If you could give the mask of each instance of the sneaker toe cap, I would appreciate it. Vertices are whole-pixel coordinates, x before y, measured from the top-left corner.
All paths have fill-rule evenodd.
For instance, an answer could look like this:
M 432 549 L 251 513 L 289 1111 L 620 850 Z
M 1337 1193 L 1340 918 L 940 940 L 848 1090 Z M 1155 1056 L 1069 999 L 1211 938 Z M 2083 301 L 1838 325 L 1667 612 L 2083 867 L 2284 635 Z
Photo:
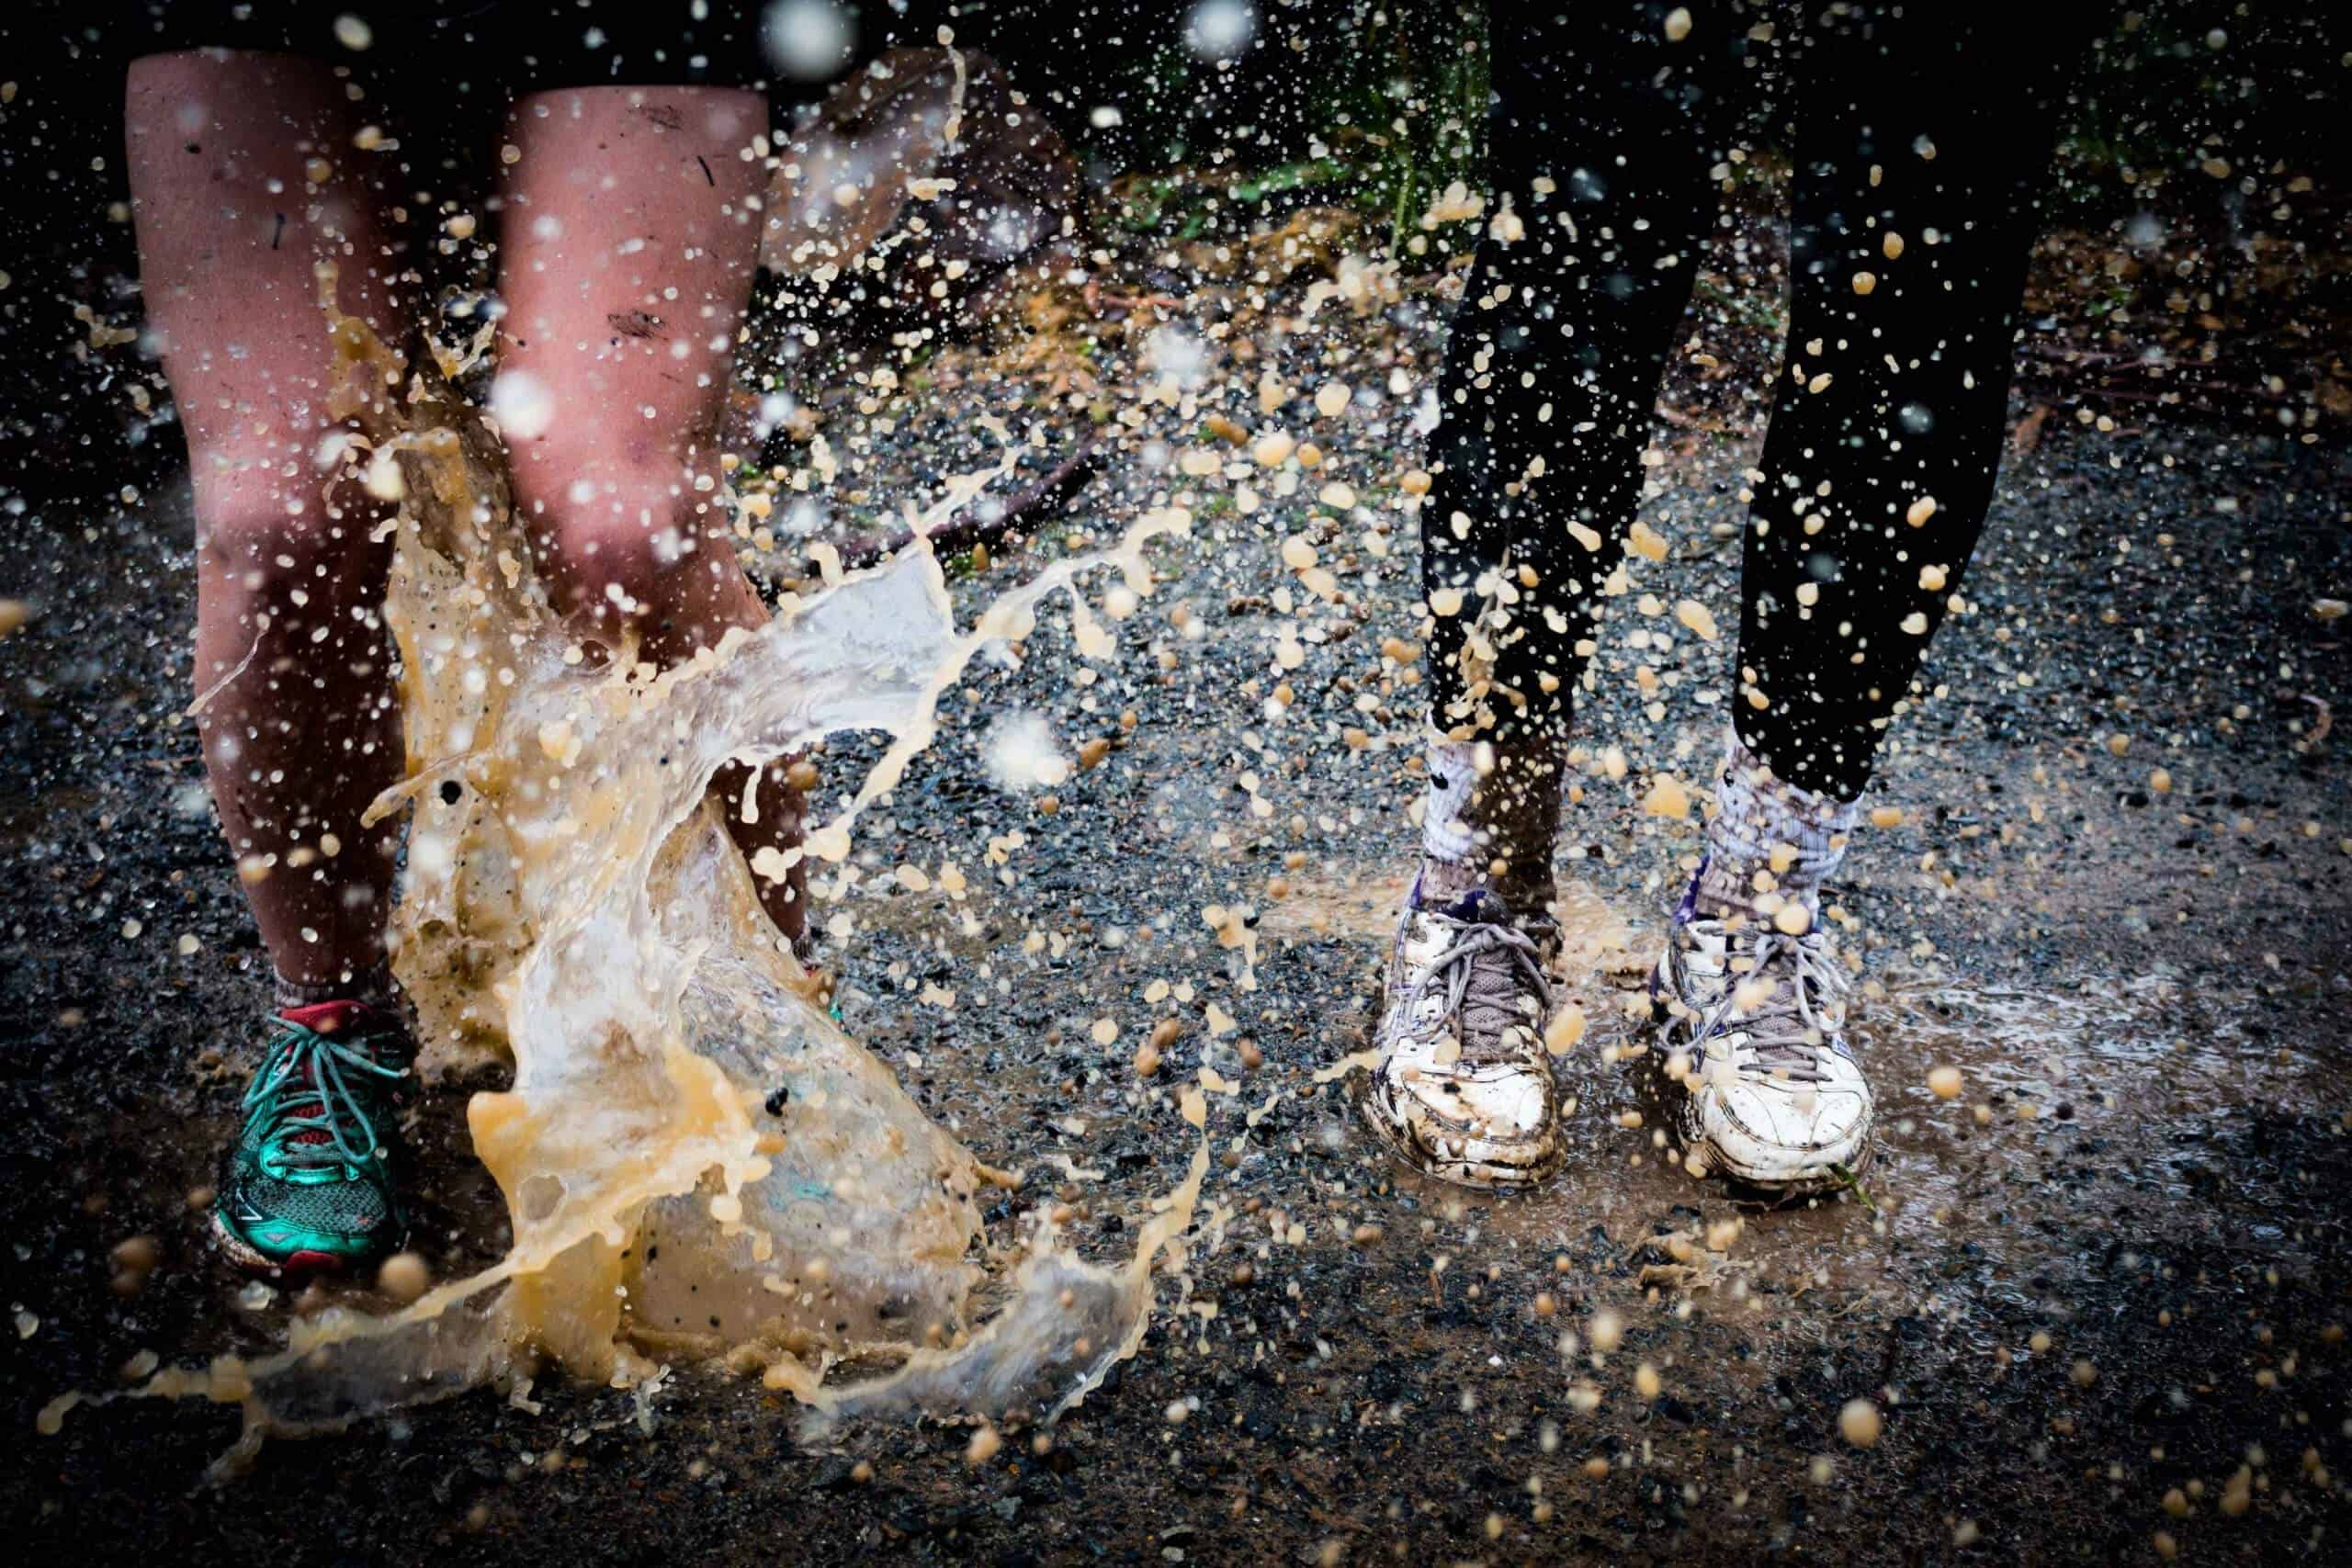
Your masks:
M 1458 1073 L 1408 1070 L 1384 1077 L 1384 1082 L 1399 1106 L 1464 1133 L 1501 1140 L 1530 1137 L 1547 1132 L 1556 1117 L 1556 1094 L 1549 1072 L 1516 1066 L 1482 1068 Z
M 1857 1082 L 1787 1086 L 1742 1080 L 1712 1093 L 1702 1121 L 1710 1140 L 1738 1176 L 1766 1183 L 1821 1178 L 1834 1166 L 1853 1164 L 1869 1133 L 1872 1109 L 1868 1091 Z
M 1557 1096 L 1548 1072 L 1489 1067 L 1467 1073 L 1451 1074 L 1384 1071 L 1377 1076 L 1363 1104 L 1368 1120 L 1417 1167 L 1441 1179 L 1481 1186 L 1511 1185 L 1539 1179 L 1555 1166 L 1560 1153 Z

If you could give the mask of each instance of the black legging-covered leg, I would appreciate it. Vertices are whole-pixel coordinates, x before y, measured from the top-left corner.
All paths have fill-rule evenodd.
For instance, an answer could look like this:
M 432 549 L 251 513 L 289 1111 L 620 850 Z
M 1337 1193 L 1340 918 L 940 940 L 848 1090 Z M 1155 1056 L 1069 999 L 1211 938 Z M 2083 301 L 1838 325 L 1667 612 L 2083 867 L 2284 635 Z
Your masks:
M 1980 40 L 1963 13 L 1913 4 L 1905 17 L 1860 5 L 1794 42 L 1788 91 L 1799 127 L 1790 340 L 1757 488 L 1744 563 L 1737 724 L 1742 739 L 1792 784 L 1849 799 L 1866 784 L 1880 738 L 1961 578 L 1990 501 L 2003 427 L 2013 326 L 2052 131 L 2055 84 L 2080 30 L 2046 29 L 2021 60 L 2016 39 Z M 1497 15 L 1490 144 L 1498 201 L 1508 196 L 1524 234 L 1485 243 L 1452 327 L 1432 453 L 1435 482 L 1421 514 L 1425 585 L 1437 614 L 1431 649 L 1432 720 L 1441 731 L 1494 741 L 1499 766 L 1482 788 L 1478 820 L 1492 831 L 1505 887 L 1542 888 L 1558 808 L 1558 755 L 1593 631 L 1593 599 L 1633 520 L 1656 393 L 1689 296 L 1697 243 L 1714 216 L 1712 141 L 1750 17 L 1728 7 L 1701 7 L 1686 40 L 1664 39 L 1661 6 L 1628 6 L 1595 21 L 1590 6 L 1519 34 Z
M 2056 83 L 2075 40 L 2053 35 L 1978 37 L 1963 8 L 1912 6 L 1902 18 L 1854 7 L 1799 39 L 1793 73 L 1798 148 L 1792 227 L 1791 332 L 1762 459 L 1744 557 L 1737 730 L 1779 779 L 1847 800 L 1864 789 L 1889 718 L 1909 686 L 1975 547 L 1994 489 L 2006 419 L 2014 330 L 2052 140 Z M 2051 53 L 2021 59 L 2021 40 Z
M 1430 663 L 1433 726 L 1456 739 L 1492 741 L 1498 766 L 1481 786 L 1477 818 L 1494 836 L 1487 850 L 1514 908 L 1539 908 L 1546 897 L 1573 685 L 1586 660 L 1599 585 L 1614 567 L 1641 489 L 1639 454 L 1646 443 L 1664 364 L 1690 296 L 1698 243 L 1716 210 L 1704 125 L 1714 111 L 1708 51 L 1734 43 L 1666 42 L 1662 6 L 1623 6 L 1517 39 L 1497 15 L 1489 133 L 1495 211 L 1508 205 L 1520 234 L 1485 241 L 1453 322 L 1440 392 L 1442 423 L 1430 453 L 1434 483 L 1421 511 L 1424 586 L 1435 612 Z

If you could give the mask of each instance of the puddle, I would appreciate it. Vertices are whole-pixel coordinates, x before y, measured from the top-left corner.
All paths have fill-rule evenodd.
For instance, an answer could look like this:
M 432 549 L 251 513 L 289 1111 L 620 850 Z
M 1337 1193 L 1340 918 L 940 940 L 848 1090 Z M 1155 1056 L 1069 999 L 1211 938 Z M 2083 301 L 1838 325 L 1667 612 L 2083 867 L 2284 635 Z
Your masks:
M 136 1392 L 241 1403 L 246 1454 L 267 1434 L 313 1431 L 556 1362 L 575 1375 L 626 1387 L 655 1378 L 664 1361 L 725 1359 L 804 1402 L 811 1435 L 846 1416 L 914 1407 L 993 1413 L 1017 1404 L 1057 1416 L 1136 1347 L 1148 1317 L 1155 1269 L 1178 1263 L 1206 1165 L 1204 1095 L 1184 1091 L 1183 1118 L 1202 1136 L 1187 1180 L 1156 1205 L 1124 1265 L 1083 1261 L 1041 1219 L 1024 1237 L 985 1234 L 980 1199 L 1018 1178 L 988 1168 L 926 1117 L 885 1066 L 842 1033 L 758 908 L 752 881 L 707 798 L 711 777 L 729 761 L 759 765 L 841 731 L 887 735 L 889 743 L 839 817 L 813 828 L 802 852 L 832 863 L 847 857 L 858 812 L 894 785 L 933 735 L 935 704 L 982 650 L 1029 637 L 1047 596 L 1067 595 L 1081 653 L 1101 660 L 1114 648 L 1079 586 L 1083 575 L 1116 569 L 1108 613 L 1129 613 L 1152 588 L 1143 547 L 1187 525 L 1180 510 L 1153 512 L 1111 552 L 1054 563 L 959 628 L 928 543 L 805 599 L 788 595 L 772 624 L 668 672 L 585 658 L 548 607 L 508 503 L 496 440 L 438 372 L 407 367 L 356 321 L 333 313 L 342 400 L 370 487 L 401 502 L 387 616 L 399 641 L 410 777 L 375 809 L 411 809 L 408 874 L 394 920 L 394 965 L 417 1012 L 426 1070 L 511 1058 L 512 1088 L 474 1097 L 468 1116 L 476 1151 L 506 1196 L 514 1240 L 503 1259 L 384 1317 L 336 1308 L 299 1325 L 284 1354 L 160 1374 Z M 1000 478 L 1004 468 L 958 479 L 916 528 L 924 535 Z M 898 1370 L 863 1382 L 828 1379 L 850 1362 Z M 72 1395 L 43 1415 L 53 1429 Z
M 1649 932 L 1589 888 L 1576 887 L 1561 900 L 1573 936 L 1560 978 L 1593 1027 L 1558 1066 L 1568 1100 L 1570 1152 L 1558 1177 L 1532 1194 L 1497 1198 L 1432 1182 L 1398 1168 L 1345 1109 L 1327 1117 L 1320 1135 L 1351 1153 L 1365 1186 L 1432 1235 L 1431 1249 L 1502 1259 L 1501 1277 L 1559 1278 L 1561 1292 L 1590 1291 L 1594 1302 L 1649 1304 L 1771 1332 L 1775 1350 L 1711 1364 L 1709 1374 L 1735 1385 L 1765 1383 L 1804 1347 L 1842 1343 L 1850 1314 L 1914 1315 L 1946 1325 L 1957 1353 L 2006 1344 L 1987 1317 L 2064 1315 L 2069 1309 L 2056 1282 L 2106 1268 L 2066 1221 L 2098 1231 L 2100 1216 L 2070 1207 L 2086 1175 L 2120 1179 L 2179 1196 L 2216 1161 L 2213 1145 L 2233 1121 L 2343 1100 L 2346 1072 L 2324 1055 L 2256 1038 L 2200 1003 L 2174 973 L 2158 968 L 2093 988 L 1994 984 L 1904 969 L 1857 988 L 1849 1032 L 1878 1097 L 1877 1156 L 1855 1188 L 1807 1202 L 1770 1208 L 1685 1174 L 1621 1052 L 1632 1046 Z M 1306 891 L 1301 929 L 1346 928 L 1360 942 L 1383 941 L 1401 888 L 1367 873 Z M 1947 1100 L 1929 1088 L 1931 1069 L 1958 1067 L 1961 1092 Z M 2184 1205 L 2216 1237 L 2229 1222 Z M 2195 1238 L 2177 1224 L 2165 1239 L 2185 1247 Z

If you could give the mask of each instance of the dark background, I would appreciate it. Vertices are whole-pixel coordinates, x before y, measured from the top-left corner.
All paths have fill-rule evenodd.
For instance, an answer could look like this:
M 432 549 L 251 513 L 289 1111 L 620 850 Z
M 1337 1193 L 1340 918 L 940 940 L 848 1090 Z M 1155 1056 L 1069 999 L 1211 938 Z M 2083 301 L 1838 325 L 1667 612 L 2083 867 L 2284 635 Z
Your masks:
M 1123 196 L 1159 204 L 1149 176 L 1163 171 L 1267 171 L 1385 215 L 1460 176 L 1476 185 L 1484 82 L 1473 42 L 1485 32 L 1485 7 L 1408 0 L 1258 0 L 1255 38 L 1235 61 L 1204 62 L 1184 46 L 1191 0 L 1060 5 L 1048 0 L 914 1 L 859 7 L 856 62 L 896 41 L 927 42 L 948 21 L 961 44 L 993 53 L 1077 148 L 1097 194 L 1124 175 Z M 0 77 L 17 85 L 0 120 L 0 266 L 11 278 L 0 300 L 0 502 L 15 513 L 109 505 L 123 484 L 144 486 L 178 462 L 177 440 L 104 390 L 113 367 L 75 357 L 87 332 L 76 306 L 113 323 L 135 324 L 139 310 L 120 147 L 120 85 L 126 62 L 153 47 L 160 8 L 178 26 L 205 6 L 29 0 L 0 16 Z M 2077 225 L 2126 222 L 2132 214 L 2117 167 L 2188 170 L 2216 153 L 2246 173 L 2283 165 L 2312 175 L 2321 190 L 2296 216 L 2330 250 L 2342 231 L 2340 108 L 2352 63 L 2352 7 L 2324 4 L 2250 6 L 2221 0 L 2159 0 L 2139 8 L 2108 7 L 2109 35 L 2083 71 L 2076 111 L 2062 147 L 2058 207 Z M 401 6 L 322 0 L 304 8 L 320 26 L 346 10 L 370 18 L 384 54 Z M 684 6 L 603 3 L 577 15 L 648 28 Z M 820 98 L 825 84 L 776 82 L 772 89 L 780 120 Z M 2263 219 L 2223 187 L 2208 192 L 2223 229 Z M 1773 146 L 1782 107 L 1758 96 L 1754 144 Z M 20 571 L 0 560 L 0 592 L 22 592 Z M 2017 47 L 2030 51 L 2037 30 L 2021 6 Z M 2340 320 L 2339 299 L 2309 300 L 2322 321 Z M 457 95 L 467 62 L 452 57 L 445 87 Z M 1119 123 L 1097 127 L 1091 109 L 1117 105 Z M 1755 14 L 1790 26 L 1784 7 L 1758 4 Z M 412 85 L 413 96 L 436 102 L 428 80 Z M 2322 333 L 2313 353 L 2342 351 Z

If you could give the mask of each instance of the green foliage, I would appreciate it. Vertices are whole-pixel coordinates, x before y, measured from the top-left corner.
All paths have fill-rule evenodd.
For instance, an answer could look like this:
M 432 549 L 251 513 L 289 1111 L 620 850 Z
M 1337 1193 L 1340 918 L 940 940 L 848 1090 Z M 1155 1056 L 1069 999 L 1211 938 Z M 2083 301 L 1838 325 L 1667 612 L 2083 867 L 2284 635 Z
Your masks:
M 2249 8 L 2239 0 L 2153 0 L 2120 13 L 2082 65 L 2062 137 L 2051 197 L 2054 207 L 2080 217 L 2109 216 L 2139 206 L 2142 198 L 2115 177 L 2121 173 L 2194 169 L 2212 155 L 2240 168 L 2281 162 L 2299 171 L 2334 152 L 2334 74 L 2326 68 L 2352 48 L 2352 11 L 2330 6 Z
M 1118 111 L 1117 124 L 1081 134 L 1097 167 L 1129 171 L 1117 182 L 1111 220 L 1126 230 L 1182 239 L 1205 231 L 1218 207 L 1316 200 L 1346 205 L 1388 226 L 1397 243 L 1432 197 L 1456 180 L 1476 188 L 1481 177 L 1488 81 L 1485 6 L 1460 1 L 1261 0 L 1261 34 L 1253 51 L 1227 66 L 1194 56 L 1177 31 L 1102 64 L 1088 92 Z
M 1402 247 L 1409 227 L 1432 197 L 1456 180 L 1477 189 L 1481 184 L 1489 77 L 1485 8 L 1476 6 L 1435 4 L 1365 8 L 1359 36 L 1344 55 L 1348 68 L 1333 73 L 1318 99 L 1317 122 L 1326 140 L 1353 164 L 1355 201 L 1361 209 L 1390 223 L 1392 245 Z

